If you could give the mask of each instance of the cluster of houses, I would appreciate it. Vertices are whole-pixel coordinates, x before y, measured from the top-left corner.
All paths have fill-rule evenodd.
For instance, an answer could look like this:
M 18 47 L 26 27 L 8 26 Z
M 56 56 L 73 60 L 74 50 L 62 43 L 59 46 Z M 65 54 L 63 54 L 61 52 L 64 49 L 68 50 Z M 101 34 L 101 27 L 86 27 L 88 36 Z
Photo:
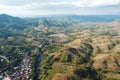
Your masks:
M 32 71 L 32 59 L 31 61 L 30 57 L 26 56 L 23 60 L 23 62 L 19 65 L 21 66 L 15 67 L 14 66 L 14 70 L 15 70 L 13 74 L 11 76 L 12 79 L 17 80 L 28 80 L 30 75 L 31 75 Z
M 32 78 L 30 78 L 31 73 L 32 74 L 32 61 L 30 57 L 26 55 L 24 52 L 19 52 L 21 55 L 24 55 L 24 58 L 19 66 L 16 67 L 13 67 L 13 70 L 12 73 L 9 74 L 9 70 L 6 70 L 4 73 L 0 74 L 0 80 L 32 80 Z M 5 74 L 7 74 L 7 76 Z M 9 74 L 9 75 L 8 74 Z M 8 77 L 9 76 L 9 77 Z

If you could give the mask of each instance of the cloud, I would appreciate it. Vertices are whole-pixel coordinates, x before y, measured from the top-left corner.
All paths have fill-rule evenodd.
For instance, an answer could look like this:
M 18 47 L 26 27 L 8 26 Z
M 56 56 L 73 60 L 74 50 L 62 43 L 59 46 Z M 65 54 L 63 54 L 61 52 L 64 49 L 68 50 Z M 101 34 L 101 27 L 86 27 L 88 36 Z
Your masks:
M 120 5 L 120 0 L 90 0 L 92 1 L 88 0 L 83 0 L 85 1 L 82 1 L 75 4 L 79 7 L 95 7 L 108 6 Z
M 61 0 L 57 1 L 59 0 L 54 0 L 48 1 L 50 0 L 46 0 L 44 1 L 40 1 L 36 2 L 38 6 L 39 5 L 44 5 L 45 6 L 50 5 L 54 6 L 58 5 L 56 6 L 60 5 L 64 5 L 71 6 L 76 7 L 74 6 L 79 7 L 95 7 L 108 6 L 120 5 L 120 0 L 71 0 L 67 1 L 63 0 L 65 1 Z
M 14 6 L 18 6 L 33 5 L 33 4 L 40 5 L 45 5 L 43 6 L 52 5 L 54 6 L 55 5 L 68 5 L 69 6 L 70 5 L 80 7 L 94 7 L 107 6 L 116 5 L 120 5 L 120 0 L 10 0 L 4 1 L 6 0 L 0 0 L 0 4 L 3 5 Z
M 30 15 L 28 16 L 34 15 L 32 16 L 36 15 L 40 15 L 43 14 L 41 15 L 52 14 L 116 14 L 120 12 L 120 0 L 6 0 L 8 1 L 4 0 L 0 0 L 0 13 L 6 13 L 14 15 L 26 16 Z

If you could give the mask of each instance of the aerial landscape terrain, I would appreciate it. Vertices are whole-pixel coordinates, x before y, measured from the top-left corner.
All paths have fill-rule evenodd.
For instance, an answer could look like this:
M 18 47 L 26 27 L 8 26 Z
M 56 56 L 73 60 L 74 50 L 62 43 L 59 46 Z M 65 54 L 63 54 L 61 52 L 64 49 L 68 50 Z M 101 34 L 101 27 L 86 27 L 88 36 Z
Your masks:
M 0 0 L 0 80 L 120 80 L 120 0 L 91 0 L 93 1 L 87 0 L 49 0 L 16 0 L 10 1 Z
M 111 18 L 107 19 L 109 16 L 103 17 L 105 16 L 83 16 L 71 15 L 65 16 L 63 15 L 47 17 L 33 18 L 35 19 L 28 18 L 24 18 L 24 19 L 7 15 L 5 14 L 1 14 L 0 17 L 0 73 L 1 79 L 4 78 L 9 78 L 12 80 L 119 80 L 120 78 L 120 16 L 112 16 L 111 14 Z

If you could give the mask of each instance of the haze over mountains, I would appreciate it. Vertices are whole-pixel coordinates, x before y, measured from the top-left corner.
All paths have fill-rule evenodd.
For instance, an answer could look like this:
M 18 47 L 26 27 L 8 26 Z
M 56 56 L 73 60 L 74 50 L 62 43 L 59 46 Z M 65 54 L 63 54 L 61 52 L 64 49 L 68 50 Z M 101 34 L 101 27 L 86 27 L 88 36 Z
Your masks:
M 45 25 L 46 26 L 50 26 L 48 27 L 53 26 L 53 27 L 56 26 L 68 26 L 74 24 L 76 24 L 80 22 L 110 22 L 116 20 L 120 18 L 120 15 L 89 15 L 83 16 L 85 15 L 81 16 L 83 15 L 54 15 L 46 16 L 38 17 L 34 17 L 30 18 L 32 17 L 24 18 L 15 17 L 5 14 L 0 14 L 0 23 L 3 24 L 7 23 L 8 24 L 10 23 L 11 25 L 11 23 L 24 26 L 27 25 L 31 25 L 31 24 L 35 26 L 38 26 L 40 24 L 40 20 L 41 20 L 41 24 Z M 55 20 L 55 24 L 54 22 Z

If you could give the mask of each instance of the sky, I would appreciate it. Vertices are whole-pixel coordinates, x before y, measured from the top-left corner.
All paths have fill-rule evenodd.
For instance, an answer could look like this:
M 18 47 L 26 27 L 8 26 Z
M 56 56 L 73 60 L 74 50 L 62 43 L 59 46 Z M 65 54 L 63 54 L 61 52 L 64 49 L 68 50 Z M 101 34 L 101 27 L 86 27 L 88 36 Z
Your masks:
M 120 0 L 0 0 L 0 14 L 7 14 L 16 16 L 25 17 L 30 17 L 43 15 L 47 15 L 62 14 L 69 14 L 86 15 L 106 15 L 119 14 L 120 12 Z

